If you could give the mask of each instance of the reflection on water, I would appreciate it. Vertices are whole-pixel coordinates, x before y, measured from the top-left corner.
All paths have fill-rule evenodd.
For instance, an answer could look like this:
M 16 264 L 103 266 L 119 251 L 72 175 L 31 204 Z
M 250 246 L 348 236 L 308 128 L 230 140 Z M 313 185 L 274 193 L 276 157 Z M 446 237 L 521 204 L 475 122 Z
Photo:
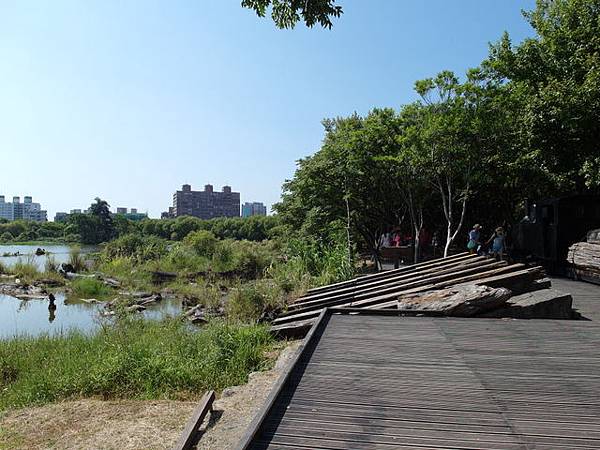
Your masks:
M 8 267 L 12 267 L 20 260 L 25 263 L 30 261 L 38 267 L 38 270 L 44 270 L 46 261 L 49 255 L 59 264 L 64 263 L 68 261 L 70 252 L 73 247 L 66 245 L 0 245 L 0 262 Z M 76 247 L 84 254 L 98 251 L 98 247 L 91 246 Z M 35 252 L 37 248 L 42 248 L 51 254 L 36 256 Z M 2 256 L 6 254 L 14 255 L 17 254 L 20 256 Z
M 51 304 L 48 299 L 42 300 L 20 300 L 13 297 L 0 294 L 0 338 L 4 339 L 24 334 L 35 336 L 43 333 L 56 334 L 64 333 L 71 329 L 76 329 L 86 332 L 95 330 L 103 323 L 109 323 L 112 319 L 101 316 L 101 312 L 105 311 L 103 304 L 88 303 L 66 298 L 63 294 L 57 294 L 54 302 L 55 308 L 50 308 Z M 141 314 L 148 319 L 158 319 L 167 315 L 176 316 L 181 312 L 181 302 L 175 299 L 164 299 L 163 301 L 151 306 Z

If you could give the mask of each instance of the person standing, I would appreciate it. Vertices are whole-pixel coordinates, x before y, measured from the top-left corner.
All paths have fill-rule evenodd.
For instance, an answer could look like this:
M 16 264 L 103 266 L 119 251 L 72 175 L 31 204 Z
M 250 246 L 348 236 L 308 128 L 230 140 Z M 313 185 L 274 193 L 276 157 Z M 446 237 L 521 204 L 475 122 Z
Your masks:
M 480 233 L 481 227 L 479 224 L 475 224 L 471 230 L 468 235 L 468 239 L 467 248 L 471 254 L 476 253 L 478 248 L 480 245 Z
M 503 260 L 503 255 L 505 251 L 506 235 L 503 227 L 500 226 L 496 228 L 494 233 L 487 242 L 486 244 L 492 244 L 491 253 L 496 259 Z

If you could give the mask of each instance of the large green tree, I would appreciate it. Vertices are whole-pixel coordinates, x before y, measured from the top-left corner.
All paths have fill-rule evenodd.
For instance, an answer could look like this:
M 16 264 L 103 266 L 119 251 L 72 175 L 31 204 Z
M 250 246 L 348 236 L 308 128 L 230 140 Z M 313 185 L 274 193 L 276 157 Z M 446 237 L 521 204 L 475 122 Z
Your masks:
M 395 112 L 390 109 L 373 110 L 365 119 L 355 114 L 347 118 L 340 118 L 324 121 L 325 135 L 321 149 L 312 156 L 300 160 L 294 178 L 285 183 L 281 202 L 274 207 L 284 221 L 303 233 L 323 238 L 329 235 L 329 230 L 343 224 L 349 227 L 351 238 L 362 248 L 377 254 L 380 236 L 387 226 L 397 223 L 405 207 L 396 189 L 394 167 L 378 158 L 397 154 L 399 124 Z
M 522 146 L 522 154 L 543 173 L 545 194 L 561 194 L 571 192 L 583 192 L 588 189 L 598 190 L 600 182 L 600 0 L 538 0 L 535 10 L 524 14 L 537 34 L 514 47 L 507 33 L 491 47 L 490 56 L 482 65 L 488 77 L 505 83 L 511 95 L 511 102 L 518 108 L 519 125 L 517 138 Z

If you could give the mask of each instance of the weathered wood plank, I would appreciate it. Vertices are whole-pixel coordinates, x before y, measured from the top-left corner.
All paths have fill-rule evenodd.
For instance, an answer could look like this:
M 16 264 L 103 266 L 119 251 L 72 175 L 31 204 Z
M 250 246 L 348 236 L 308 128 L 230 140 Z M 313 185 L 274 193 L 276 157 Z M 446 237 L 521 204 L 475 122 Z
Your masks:
M 173 450 L 188 450 L 195 446 L 198 441 L 198 430 L 205 418 L 212 409 L 212 405 L 215 399 L 215 392 L 211 390 L 205 393 L 193 413 L 179 439 L 173 448 Z

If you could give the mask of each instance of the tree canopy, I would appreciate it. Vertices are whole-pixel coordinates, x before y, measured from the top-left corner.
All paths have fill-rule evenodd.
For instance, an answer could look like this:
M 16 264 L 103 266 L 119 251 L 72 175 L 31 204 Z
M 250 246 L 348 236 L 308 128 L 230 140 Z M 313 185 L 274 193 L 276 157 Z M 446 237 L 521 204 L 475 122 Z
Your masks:
M 343 12 L 342 7 L 335 4 L 335 0 L 242 0 L 241 6 L 254 10 L 259 17 L 265 17 L 269 10 L 272 19 L 277 27 L 284 29 L 293 28 L 300 21 L 304 22 L 307 27 L 313 27 L 316 23 L 325 28 L 331 29 L 333 25 L 332 19 L 340 17 Z
M 395 110 L 376 108 L 364 117 L 358 115 L 324 120 L 324 142 L 315 154 L 299 161 L 295 176 L 284 184 L 282 200 L 275 208 L 284 222 L 307 234 L 326 236 L 328 227 L 334 228 L 347 221 L 359 248 L 377 253 L 377 236 L 389 225 L 410 229 L 417 241 L 421 228 L 437 231 L 447 252 L 451 245 L 462 245 L 465 240 L 465 224 L 484 221 L 491 227 L 516 220 L 525 199 L 577 193 L 599 193 L 600 186 L 600 0 L 538 0 L 535 10 L 524 14 L 538 35 L 514 46 L 506 33 L 490 48 L 489 57 L 461 78 L 448 71 L 414 83 L 419 100 Z

